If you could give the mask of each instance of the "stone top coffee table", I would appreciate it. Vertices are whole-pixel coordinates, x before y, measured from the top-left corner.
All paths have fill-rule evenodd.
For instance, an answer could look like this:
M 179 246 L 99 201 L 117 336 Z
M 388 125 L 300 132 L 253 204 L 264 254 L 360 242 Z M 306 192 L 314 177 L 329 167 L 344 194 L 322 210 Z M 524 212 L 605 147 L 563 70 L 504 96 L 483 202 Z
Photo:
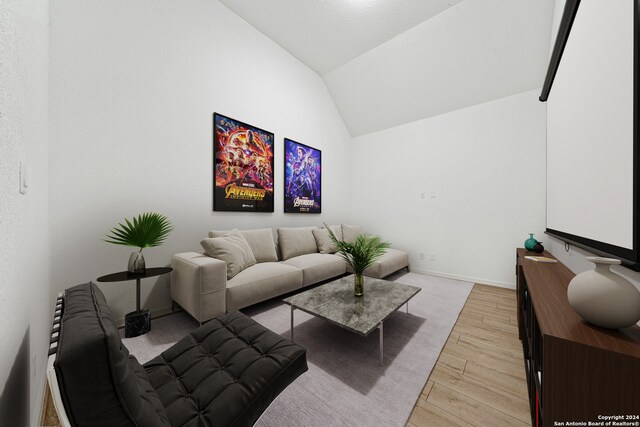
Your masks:
M 282 300 L 291 306 L 291 321 L 290 340 L 293 341 L 294 318 L 294 310 L 298 309 L 326 320 L 345 329 L 366 337 L 377 327 L 380 331 L 379 336 L 380 362 L 383 365 L 383 322 L 403 305 L 407 304 L 407 314 L 409 300 L 419 292 L 420 288 L 379 279 L 365 277 L 364 290 L 364 295 L 360 297 L 354 296 L 353 276 L 348 276 L 303 292 Z

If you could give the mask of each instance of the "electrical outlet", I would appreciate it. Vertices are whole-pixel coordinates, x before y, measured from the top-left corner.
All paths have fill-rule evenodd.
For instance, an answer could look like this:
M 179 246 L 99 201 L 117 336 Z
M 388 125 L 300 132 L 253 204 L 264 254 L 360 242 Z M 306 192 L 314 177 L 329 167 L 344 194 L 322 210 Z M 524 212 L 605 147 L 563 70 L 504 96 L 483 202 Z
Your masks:
M 434 261 L 436 260 L 436 256 L 435 253 L 431 252 L 429 254 L 429 261 Z

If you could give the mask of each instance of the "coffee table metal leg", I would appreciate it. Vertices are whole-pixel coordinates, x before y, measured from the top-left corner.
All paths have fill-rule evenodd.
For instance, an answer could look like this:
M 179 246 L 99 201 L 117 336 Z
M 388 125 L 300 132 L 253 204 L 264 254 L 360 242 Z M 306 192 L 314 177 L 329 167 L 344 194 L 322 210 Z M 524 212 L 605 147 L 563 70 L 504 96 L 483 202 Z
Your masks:
M 383 365 L 383 322 L 381 322 L 379 326 L 379 344 L 380 360 L 380 364 Z
M 290 341 L 293 342 L 294 337 L 293 337 L 294 319 L 294 307 L 295 306 L 291 305 L 291 317 L 290 336 Z

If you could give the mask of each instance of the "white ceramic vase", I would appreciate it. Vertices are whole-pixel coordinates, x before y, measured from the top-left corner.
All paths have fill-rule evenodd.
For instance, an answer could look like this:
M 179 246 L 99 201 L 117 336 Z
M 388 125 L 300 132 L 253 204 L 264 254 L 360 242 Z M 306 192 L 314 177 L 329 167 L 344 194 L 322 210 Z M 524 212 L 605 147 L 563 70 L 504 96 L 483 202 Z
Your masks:
M 610 270 L 611 265 L 620 264 L 620 260 L 608 258 L 594 257 L 586 257 L 589 261 L 595 263 L 595 269 L 578 274 L 571 280 L 567 292 L 569 302 L 575 311 L 584 319 L 593 324 L 604 328 L 617 329 L 631 326 L 640 320 L 640 291 L 626 279 Z

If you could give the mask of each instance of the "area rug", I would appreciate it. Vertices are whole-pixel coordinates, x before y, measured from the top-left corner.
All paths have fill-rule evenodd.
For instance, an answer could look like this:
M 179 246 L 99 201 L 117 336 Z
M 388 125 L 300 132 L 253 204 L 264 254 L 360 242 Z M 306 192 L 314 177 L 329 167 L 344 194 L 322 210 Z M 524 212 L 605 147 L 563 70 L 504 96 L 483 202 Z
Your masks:
M 294 342 L 307 349 L 309 370 L 288 387 L 263 414 L 255 426 L 404 426 L 473 286 L 471 283 L 411 273 L 396 278 L 396 282 L 416 286 L 422 289 L 409 303 L 409 314 L 402 308 L 387 319 L 384 325 L 384 364 L 380 366 L 378 348 L 378 332 L 374 331 L 367 337 L 362 337 L 300 311 L 295 312 Z M 160 353 L 196 327 L 197 323 L 182 312 L 153 321 L 151 332 L 141 337 L 122 340 L 130 351 L 143 363 Z M 290 307 L 275 299 L 242 311 L 266 327 L 288 338 L 290 325 Z

